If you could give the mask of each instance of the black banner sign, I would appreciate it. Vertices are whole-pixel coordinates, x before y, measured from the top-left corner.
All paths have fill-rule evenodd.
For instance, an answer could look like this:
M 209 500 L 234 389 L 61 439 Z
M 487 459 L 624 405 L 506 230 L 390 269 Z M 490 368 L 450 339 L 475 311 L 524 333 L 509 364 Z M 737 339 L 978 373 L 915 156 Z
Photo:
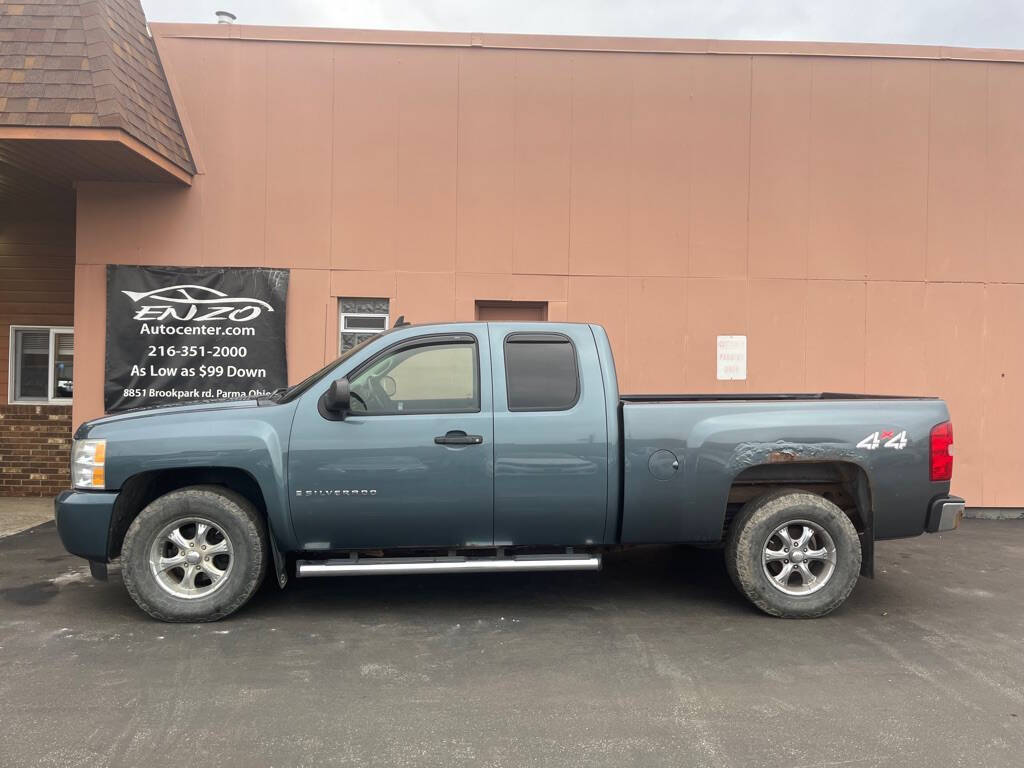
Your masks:
M 143 406 L 264 394 L 287 384 L 285 341 L 285 311 L 289 271 L 252 268 L 198 268 L 107 266 L 105 410 L 111 412 Z

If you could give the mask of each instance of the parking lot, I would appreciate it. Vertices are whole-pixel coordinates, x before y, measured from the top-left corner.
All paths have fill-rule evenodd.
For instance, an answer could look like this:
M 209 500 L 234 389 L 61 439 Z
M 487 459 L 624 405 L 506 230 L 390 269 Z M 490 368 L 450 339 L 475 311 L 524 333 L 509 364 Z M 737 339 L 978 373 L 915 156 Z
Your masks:
M 719 552 L 672 547 L 613 554 L 601 573 L 399 577 L 292 582 L 284 592 L 268 585 L 240 614 L 215 625 L 170 625 L 153 622 L 131 603 L 115 571 L 105 585 L 90 580 L 83 562 L 64 554 L 52 523 L 0 540 L 0 764 L 58 766 L 492 765 L 497 766 L 1020 766 L 1024 761 L 1024 521 L 969 520 L 955 533 L 879 544 L 877 579 L 861 581 L 848 603 L 828 618 L 801 622 L 771 619 L 756 612 L 727 581 Z

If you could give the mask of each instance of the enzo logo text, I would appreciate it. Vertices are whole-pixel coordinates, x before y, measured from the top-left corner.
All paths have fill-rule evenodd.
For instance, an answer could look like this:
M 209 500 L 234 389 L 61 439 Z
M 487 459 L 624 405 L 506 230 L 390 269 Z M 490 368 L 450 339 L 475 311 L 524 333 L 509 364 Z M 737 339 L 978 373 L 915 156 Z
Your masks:
M 162 288 L 147 292 L 121 291 L 139 305 L 133 317 L 140 321 L 150 320 L 206 321 L 229 320 L 235 322 L 248 322 L 260 316 L 263 310 L 274 311 L 269 303 L 255 298 L 233 298 L 218 290 L 196 285 L 186 285 Z

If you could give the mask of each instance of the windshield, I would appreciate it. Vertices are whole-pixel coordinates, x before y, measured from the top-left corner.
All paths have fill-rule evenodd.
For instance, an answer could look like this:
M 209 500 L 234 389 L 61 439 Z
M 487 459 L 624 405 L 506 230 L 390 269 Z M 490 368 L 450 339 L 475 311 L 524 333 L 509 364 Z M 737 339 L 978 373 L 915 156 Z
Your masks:
M 285 403 L 302 394 L 333 369 L 359 351 L 372 341 L 391 332 L 390 330 L 369 336 L 325 366 L 298 383 L 284 390 L 271 395 L 271 399 L 275 402 Z

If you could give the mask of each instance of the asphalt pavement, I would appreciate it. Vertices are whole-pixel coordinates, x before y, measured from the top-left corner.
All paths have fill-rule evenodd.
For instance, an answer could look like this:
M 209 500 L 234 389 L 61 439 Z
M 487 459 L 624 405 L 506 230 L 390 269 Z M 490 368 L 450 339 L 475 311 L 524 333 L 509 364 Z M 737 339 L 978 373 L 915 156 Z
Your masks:
M 876 580 L 862 579 L 847 604 L 826 619 L 783 621 L 759 614 L 732 588 L 717 551 L 668 547 L 609 555 L 601 573 L 505 574 L 379 577 L 293 581 L 283 592 L 268 583 L 245 609 L 222 623 L 170 626 L 151 620 L 132 604 L 115 571 L 107 583 L 92 582 L 82 561 L 64 554 L 51 523 L 0 540 L 0 765 L 5 766 L 492 766 L 686 766 L 799 768 L 803 766 L 1024 766 L 1024 521 L 967 520 L 960 531 L 878 544 Z

